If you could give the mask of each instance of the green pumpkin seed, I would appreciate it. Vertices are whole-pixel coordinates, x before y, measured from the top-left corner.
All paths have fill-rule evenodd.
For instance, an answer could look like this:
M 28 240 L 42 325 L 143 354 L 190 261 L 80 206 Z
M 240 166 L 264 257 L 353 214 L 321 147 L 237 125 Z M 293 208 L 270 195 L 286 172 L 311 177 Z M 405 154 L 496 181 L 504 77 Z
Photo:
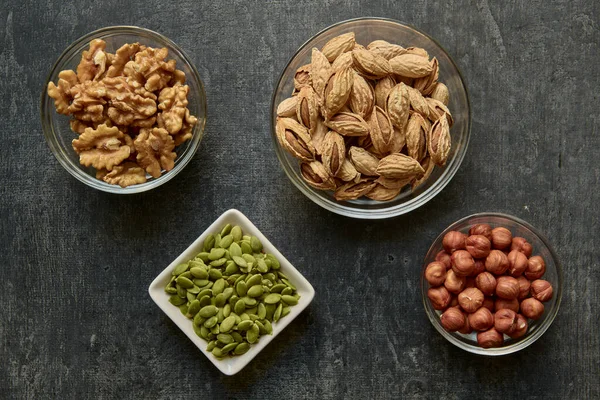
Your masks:
M 232 316 L 228 316 L 228 317 L 224 319 L 220 326 L 220 331 L 224 333 L 229 332 L 234 326 L 235 322 L 235 318 Z
M 199 300 L 195 300 L 191 302 L 188 308 L 188 312 L 186 316 L 189 318 L 192 318 L 197 314 L 201 307 L 200 304 Z
M 247 279 L 246 284 L 248 288 L 252 287 L 252 286 L 260 284 L 262 281 L 262 276 L 259 274 L 254 274 Z
M 254 298 L 248 297 L 250 296 L 246 296 L 242 298 L 247 307 L 252 307 L 256 305 L 257 304 L 257 300 Z
M 291 311 L 291 307 L 290 306 L 286 306 L 282 308 L 282 312 L 281 317 L 282 318 L 288 315 Z
M 214 335 L 218 335 L 220 332 L 218 319 L 217 322 L 211 329 L 210 327 L 210 333 Z
M 226 301 L 227 300 L 234 294 L 234 289 L 231 287 L 226 287 L 222 293 L 224 296 Z
M 243 320 L 239 323 L 237 327 L 238 331 L 246 331 L 253 327 L 254 324 L 252 320 L 247 319 L 248 320 Z
M 244 342 L 245 343 L 239 343 L 236 347 L 234 351 L 235 354 L 238 355 L 242 355 L 246 353 L 249 350 L 250 346 L 249 344 Z
M 266 259 L 270 261 L 271 265 L 271 268 L 274 270 L 279 270 L 280 268 L 280 264 L 276 257 L 272 254 L 270 254 L 270 253 L 266 255 Z
M 218 317 L 215 315 L 206 320 L 203 324 L 203 326 L 209 329 L 215 326 L 218 322 Z
M 247 295 L 250 297 L 255 298 L 261 296 L 263 293 L 263 287 L 260 285 L 256 285 L 251 287 L 248 290 Z
M 225 249 L 221 248 L 213 248 L 212 250 L 211 248 L 209 255 L 208 254 L 208 259 L 212 261 L 217 260 L 225 256 Z
M 244 301 L 240 299 L 235 304 L 234 308 L 234 312 L 239 315 L 240 315 L 243 313 L 244 313 L 246 306 Z
M 212 296 L 212 289 L 204 289 L 199 292 L 197 297 L 200 298 L 204 297 L 205 296 Z
M 215 357 L 220 358 L 224 357 L 224 353 L 223 355 L 221 348 L 217 347 L 215 347 L 212 349 L 212 353 Z
M 253 251 L 256 252 L 261 252 L 263 247 L 262 244 L 259 239 L 255 236 L 251 236 L 250 243 Z
M 219 323 L 220 324 L 225 318 L 223 314 L 223 310 L 224 309 L 220 308 L 219 309 L 216 316 L 217 316 L 217 323 Z
M 206 306 L 211 305 L 211 297 L 207 295 L 206 295 L 202 297 L 201 297 L 199 301 L 201 307 L 205 307 Z
M 237 242 L 241 240 L 243 235 L 241 227 L 237 226 L 234 226 L 231 230 L 231 234 L 235 242 Z
M 259 258 L 257 261 L 256 267 L 259 272 L 265 274 L 263 273 L 267 273 L 269 269 L 264 260 Z
M 232 235 L 226 235 L 224 236 L 223 236 L 220 242 L 220 247 L 226 249 L 227 249 L 230 247 L 234 240 Z
M 266 318 L 266 308 L 263 302 L 258 304 L 257 313 L 258 316 L 261 320 Z
M 205 264 L 202 260 L 198 260 L 194 259 L 189 261 L 189 271 L 191 274 L 191 269 L 194 268 L 206 268 Z
M 247 331 L 246 336 L 247 341 L 251 344 L 255 343 L 258 339 L 259 333 L 259 327 L 255 324 L 253 323 L 252 327 Z
M 203 327 L 196 326 L 194 323 L 192 326 L 195 333 L 198 337 L 206 339 L 202 335 L 202 329 Z M 204 329 L 206 329 L 205 327 Z
M 230 314 L 235 318 L 235 324 L 237 325 L 242 321 L 240 316 L 234 313 Z
M 266 328 L 264 326 L 260 321 L 257 320 L 253 322 L 258 326 L 260 335 L 261 334 L 267 334 Z
M 246 261 L 247 264 L 252 263 L 252 265 L 254 265 L 256 264 L 256 260 L 255 257 L 250 254 L 242 254 L 242 258 Z
M 165 288 L 165 292 L 167 292 L 169 294 L 177 294 L 177 288 L 172 286 L 168 286 Z
M 199 313 L 196 313 L 193 320 L 193 324 L 198 326 L 202 325 L 205 321 L 206 319 L 202 317 Z
M 223 278 L 219 278 L 219 279 L 215 281 L 212 289 L 213 291 L 213 295 L 215 295 L 215 296 L 223 292 L 223 291 L 225 287 L 225 281 Z
M 283 296 L 284 295 L 290 295 L 294 292 L 293 291 L 290 287 L 287 287 L 281 291 L 281 295 Z
M 186 289 L 190 288 L 194 286 L 194 283 L 189 279 L 183 276 L 179 276 L 176 280 L 177 284 L 182 287 Z
M 229 234 L 230 233 L 232 229 L 232 225 L 228 223 L 228 224 L 225 225 L 221 231 L 221 236 L 225 236 Z
M 229 300 L 228 304 L 230 304 L 233 308 L 237 302 L 238 300 L 239 302 L 239 297 L 235 294 L 229 298 Z
M 221 234 L 219 233 L 215 235 L 215 241 L 214 248 L 220 248 Z
M 232 336 L 228 334 L 224 333 L 219 333 L 217 336 L 217 340 L 221 343 L 225 345 L 235 342 Z
M 290 282 L 286 279 L 284 278 L 282 278 L 282 282 L 292 289 L 293 290 L 297 290 L 297 288 Z
M 266 320 L 263 323 L 264 326 L 267 333 L 267 334 L 271 334 L 273 333 L 273 329 L 270 321 Z
M 193 277 L 199 279 L 207 279 L 208 277 L 208 272 L 205 268 L 201 267 L 195 267 L 190 270 L 190 271 Z
M 267 304 L 265 305 L 266 313 L 265 319 L 270 320 L 272 321 L 273 315 L 276 309 L 276 304 Z
M 230 333 L 231 335 L 234 339 L 238 343 L 243 341 L 243 337 L 237 332 L 234 331 Z
M 184 315 L 186 315 L 188 311 L 188 304 L 184 304 L 179 307 L 180 312 Z
M 196 256 L 196 259 L 198 259 L 205 263 L 209 261 L 208 257 L 209 253 L 205 251 L 200 253 Z
M 247 267 L 247 263 L 245 259 L 239 256 L 232 256 L 233 261 L 240 267 L 242 268 L 246 268 Z
M 187 271 L 189 264 L 190 263 L 182 263 L 184 264 L 180 264 L 175 267 L 172 273 L 173 276 L 177 276 Z
M 229 252 L 232 258 L 236 256 L 239 257 L 241 257 L 243 253 L 242 252 L 240 245 L 234 242 L 229 247 Z
M 176 285 L 177 293 L 178 296 L 184 299 L 187 299 L 187 290 L 184 288 L 178 285 Z
M 213 234 L 209 234 L 205 239 L 204 241 L 204 245 L 203 247 L 205 252 L 209 252 L 215 245 L 215 237 Z
M 281 295 L 277 293 L 270 293 L 264 300 L 264 302 L 267 304 L 274 304 L 278 303 L 281 299 Z
M 225 306 L 223 308 L 223 314 L 225 318 L 229 317 L 231 313 L 231 305 L 229 304 L 225 304 Z
M 282 295 L 282 301 L 289 305 L 294 305 L 298 304 L 298 300 L 296 297 L 289 295 Z
M 187 292 L 186 295 L 187 301 L 190 302 L 194 301 L 196 299 L 196 295 L 195 295 L 192 293 Z
M 229 353 L 237 347 L 238 343 L 234 342 L 231 343 L 226 345 L 221 348 L 222 353 L 225 354 Z
M 240 316 L 241 321 L 251 320 L 250 319 L 250 318 L 248 314 L 246 313 L 242 313 Z
M 215 302 L 215 306 L 220 307 L 224 307 L 226 301 L 225 297 L 223 293 L 220 293 L 214 298 Z
M 211 261 L 209 264 L 210 266 L 215 267 L 220 267 L 224 265 L 228 261 L 227 258 L 224 257 L 217 260 Z
M 222 274 L 220 270 L 216 269 L 210 269 L 209 272 L 209 277 L 214 281 L 218 280 L 218 279 L 222 278 Z
M 226 265 L 225 271 L 225 275 L 231 276 L 232 275 L 238 272 L 239 270 L 238 266 L 232 261 L 228 261 Z
M 249 313 L 250 320 L 255 322 L 260 319 L 259 318 L 257 314 L 252 313 L 250 315 Z
M 218 310 L 218 308 L 213 305 L 209 305 L 204 307 L 199 310 L 199 314 L 204 318 L 209 318 L 217 314 Z
M 217 343 L 217 341 L 215 340 L 211 341 L 210 341 L 207 346 L 206 351 L 211 352 L 216 347 Z
M 198 286 L 199 287 L 203 287 L 207 285 L 210 281 L 207 279 L 194 279 L 193 281 L 194 285 Z
M 287 286 L 285 284 L 281 283 L 273 285 L 270 289 L 272 294 L 273 293 L 281 293 L 283 289 L 287 288 Z
M 288 278 L 283 272 L 279 271 L 277 271 L 277 274 L 279 278 L 284 279 L 288 279 Z
M 240 241 L 240 246 L 243 254 L 252 254 L 252 250 L 251 245 L 247 242 L 242 241 L 241 243 Z
M 187 299 L 181 298 L 181 297 L 177 295 L 173 295 L 169 297 L 169 302 L 175 306 L 179 306 L 186 303 L 187 301 Z
M 197 285 L 193 284 L 195 285 L 191 288 L 187 289 L 187 292 L 192 294 L 196 295 L 200 292 L 200 288 Z
M 273 315 L 273 321 L 276 322 L 280 319 L 282 311 L 282 304 L 280 303 L 275 311 Z
M 237 295 L 240 297 L 242 297 L 246 296 L 248 288 L 246 282 L 242 281 L 241 281 L 237 283 L 236 288 Z

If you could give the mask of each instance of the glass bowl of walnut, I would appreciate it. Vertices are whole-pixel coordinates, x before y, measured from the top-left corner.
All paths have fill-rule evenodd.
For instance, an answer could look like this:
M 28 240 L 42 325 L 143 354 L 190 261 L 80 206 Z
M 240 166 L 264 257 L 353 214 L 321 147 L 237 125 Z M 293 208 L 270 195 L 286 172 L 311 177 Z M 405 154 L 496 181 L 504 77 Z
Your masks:
M 77 179 L 93 188 L 112 193 L 137 193 L 152 189 L 168 181 L 184 168 L 194 155 L 200 145 L 206 120 L 206 98 L 202 82 L 197 71 L 186 54 L 171 40 L 153 31 L 133 26 L 113 26 L 94 31 L 78 39 L 65 50 L 54 65 L 45 83 L 41 101 L 41 115 L 43 132 L 52 151 L 62 166 Z
M 465 155 L 470 135 L 470 106 L 466 87 L 458 68 L 444 49 L 433 39 L 417 29 L 393 20 L 380 18 L 359 18 L 338 23 L 325 29 L 303 44 L 288 63 L 280 77 L 272 101 L 272 137 L 278 158 L 287 176 L 298 189 L 313 201 L 328 210 L 354 218 L 375 219 L 388 218 L 406 213 L 426 203 L 445 187 L 457 171 Z

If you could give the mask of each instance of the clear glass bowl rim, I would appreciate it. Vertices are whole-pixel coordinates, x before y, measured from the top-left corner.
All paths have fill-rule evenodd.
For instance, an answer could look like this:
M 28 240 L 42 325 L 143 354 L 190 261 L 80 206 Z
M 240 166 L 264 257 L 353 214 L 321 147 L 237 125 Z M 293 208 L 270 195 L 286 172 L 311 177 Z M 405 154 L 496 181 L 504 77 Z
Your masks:
M 167 182 L 176 176 L 191 160 L 198 149 L 203 136 L 207 117 L 207 111 L 206 94 L 203 83 L 196 68 L 186 53 L 175 43 L 164 35 L 146 28 L 128 25 L 117 25 L 104 27 L 90 32 L 80 37 L 74 41 L 62 52 L 53 65 L 48 74 L 43 87 L 40 99 L 40 115 L 43 134 L 50 149 L 63 168 L 79 181 L 95 189 L 114 194 L 131 194 L 144 192 L 155 188 Z M 165 42 L 168 46 L 177 51 L 192 73 L 191 78 L 199 88 L 198 94 L 199 108 L 204 110 L 204 114 L 193 129 L 193 136 L 185 154 L 178 162 L 172 170 L 158 178 L 145 183 L 122 188 L 116 185 L 110 185 L 76 168 L 69 164 L 64 150 L 55 137 L 51 124 L 51 114 L 46 108 L 47 94 L 46 90 L 52 76 L 61 66 L 66 57 L 71 55 L 74 49 L 94 38 L 109 33 L 116 33 L 136 35 L 146 37 L 155 40 Z
M 517 217 L 508 214 L 493 212 L 483 212 L 473 214 L 462 218 L 451 224 L 438 235 L 426 253 L 420 275 L 420 281 L 422 296 L 422 300 L 425 311 L 430 321 L 437 331 L 452 344 L 466 351 L 476 354 L 490 356 L 499 356 L 511 354 L 523 349 L 532 344 L 544 334 L 553 322 L 557 315 L 562 301 L 563 277 L 563 269 L 558 257 L 548 240 L 540 231 L 527 222 Z M 540 326 L 533 333 L 510 345 L 497 348 L 491 348 L 487 349 L 467 344 L 462 342 L 453 336 L 442 327 L 437 314 L 431 313 L 428 307 L 429 300 L 426 293 L 426 288 L 427 284 L 424 278 L 425 262 L 428 257 L 442 240 L 444 234 L 458 226 L 475 218 L 486 218 L 491 217 L 503 218 L 522 226 L 534 233 L 547 249 L 551 256 L 556 269 L 557 279 L 557 286 L 554 291 L 555 301 L 554 306 L 546 316 Z
M 467 152 L 471 133 L 472 115 L 470 98 L 466 81 L 454 60 L 442 45 L 435 39 L 419 29 L 409 24 L 394 19 L 381 17 L 360 17 L 341 21 L 326 27 L 306 40 L 289 59 L 276 82 L 271 101 L 271 137 L 280 165 L 291 182 L 309 199 L 323 208 L 335 213 L 349 217 L 360 219 L 383 219 L 390 218 L 405 214 L 422 206 L 435 197 L 452 179 L 460 167 Z M 286 166 L 284 151 L 277 141 L 275 130 L 275 116 L 272 111 L 276 109 L 276 99 L 280 85 L 289 66 L 300 52 L 313 40 L 328 31 L 345 24 L 362 21 L 386 22 L 400 25 L 413 30 L 430 40 L 444 53 L 457 73 L 465 92 L 467 107 L 467 114 L 465 139 L 462 151 L 456 154 L 456 161 L 443 179 L 439 179 L 430 187 L 418 196 L 406 202 L 391 207 L 379 209 L 360 209 L 346 206 L 342 203 L 326 200 L 314 194 L 312 188 L 308 188 L 301 184 Z

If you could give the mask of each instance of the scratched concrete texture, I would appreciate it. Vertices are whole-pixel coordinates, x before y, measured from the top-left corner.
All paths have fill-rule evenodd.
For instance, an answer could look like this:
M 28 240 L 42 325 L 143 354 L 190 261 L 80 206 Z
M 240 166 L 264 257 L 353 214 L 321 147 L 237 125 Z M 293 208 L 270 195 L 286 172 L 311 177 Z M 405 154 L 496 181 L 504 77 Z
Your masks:
M 583 399 L 600 398 L 599 259 L 600 210 L 599 168 L 600 3 L 594 0 L 552 1 L 426 0 L 369 2 L 345 1 L 137 1 L 0 1 L 0 108 L 3 118 L 0 164 L 0 399 L 280 399 L 514 398 L 525 399 Z M 277 163 L 269 135 L 269 106 L 275 81 L 290 56 L 305 40 L 332 23 L 359 16 L 386 16 L 413 24 L 439 40 L 456 61 L 468 82 L 473 114 L 471 142 L 464 163 L 450 184 L 431 202 L 407 215 L 384 221 L 357 221 L 327 212 L 308 200 L 289 182 Z M 39 118 L 39 100 L 44 79 L 56 58 L 69 43 L 93 29 L 118 24 L 138 25 L 163 33 L 188 52 L 203 78 L 208 95 L 208 122 L 203 146 L 183 172 L 162 187 L 141 195 L 119 196 L 94 191 L 72 178 L 57 162 L 43 138 Z M 562 260 L 565 271 L 563 306 L 553 325 L 539 341 L 517 354 L 494 359 L 472 355 L 452 346 L 434 330 L 424 313 L 419 286 L 420 262 L 433 239 L 450 223 L 468 214 L 484 211 L 505 212 L 525 219 L 546 234 Z M 150 281 L 225 210 L 236 207 L 246 214 L 314 285 L 317 294 L 312 305 L 238 375 L 224 377 L 153 303 L 146 292 Z

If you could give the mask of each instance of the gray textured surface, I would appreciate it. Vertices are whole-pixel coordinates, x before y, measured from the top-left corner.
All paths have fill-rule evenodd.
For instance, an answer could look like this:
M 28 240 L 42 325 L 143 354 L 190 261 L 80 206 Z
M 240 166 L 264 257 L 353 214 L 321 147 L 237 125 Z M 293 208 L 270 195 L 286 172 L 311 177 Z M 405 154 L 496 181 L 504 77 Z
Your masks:
M 274 1 L 263 4 L 186 1 L 44 1 L 0 2 L 0 106 L 4 120 L 2 130 L 0 229 L 0 398 L 375 398 L 463 398 L 469 396 L 492 398 L 600 398 L 599 259 L 596 251 L 600 232 L 598 147 L 600 63 L 600 4 L 596 1 L 386 1 L 376 4 L 347 1 Z M 294 50 L 314 33 L 339 20 L 368 15 L 392 17 L 413 24 L 438 39 L 455 59 L 467 79 L 473 110 L 472 140 L 464 164 L 448 187 L 430 203 L 409 215 L 386 221 L 355 221 L 326 212 L 302 196 L 280 171 L 269 138 L 269 103 L 275 80 Z M 210 107 L 205 140 L 194 160 L 177 178 L 149 193 L 123 198 L 94 191 L 79 183 L 59 166 L 43 139 L 38 118 L 38 102 L 44 78 L 60 52 L 75 39 L 93 29 L 114 24 L 135 24 L 164 33 L 190 54 L 204 80 Z M 545 232 L 564 262 L 566 280 L 562 308 L 552 328 L 535 344 L 517 354 L 496 359 L 473 356 L 449 345 L 432 327 L 423 312 L 418 285 L 420 262 L 432 240 L 444 227 L 463 216 L 478 211 L 502 211 L 521 217 Z M 317 292 L 313 305 L 242 372 L 233 378 L 221 375 L 151 301 L 146 290 L 151 280 L 222 212 L 232 207 L 242 210 L 311 281 Z

